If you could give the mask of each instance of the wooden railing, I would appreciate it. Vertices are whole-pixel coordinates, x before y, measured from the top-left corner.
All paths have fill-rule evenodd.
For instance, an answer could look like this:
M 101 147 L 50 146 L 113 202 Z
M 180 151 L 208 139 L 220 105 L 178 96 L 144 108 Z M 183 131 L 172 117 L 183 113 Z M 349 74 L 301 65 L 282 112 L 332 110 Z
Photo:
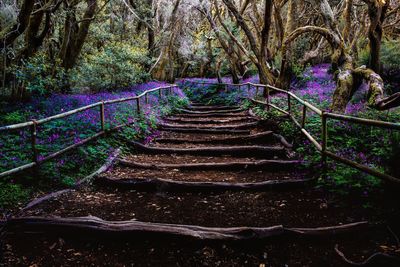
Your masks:
M 148 90 L 137 96 L 99 102 L 79 108 L 66 112 L 49 117 L 38 120 L 34 120 L 23 123 L 0 127 L 0 133 L 21 129 L 29 127 L 30 128 L 30 132 L 32 155 L 32 162 L 9 170 L 4 172 L 0 173 L 0 178 L 6 176 L 13 174 L 32 168 L 57 157 L 73 149 L 83 145 L 103 135 L 108 132 L 117 130 L 129 124 L 129 123 L 122 124 L 108 129 L 106 129 L 105 113 L 105 107 L 108 105 L 132 101 L 136 101 L 136 113 L 141 115 L 141 99 L 145 98 L 145 104 L 149 104 L 149 94 L 156 92 L 159 94 L 160 98 L 164 95 L 171 95 L 175 88 L 179 87 L 176 85 L 169 85 L 171 86 L 160 87 Z M 49 122 L 60 119 L 95 108 L 99 108 L 99 118 L 101 126 L 101 130 L 93 135 L 74 144 L 66 147 L 47 156 L 39 160 L 39 154 L 37 148 L 38 125 L 43 125 Z
M 210 85 L 215 85 L 224 86 L 226 91 L 229 86 L 237 88 L 240 92 L 241 88 L 248 91 L 247 98 L 254 103 L 265 105 L 268 111 L 272 108 L 290 117 L 291 119 L 305 136 L 315 147 L 321 154 L 323 163 L 326 166 L 327 157 L 352 167 L 369 174 L 395 183 L 400 184 L 400 179 L 384 173 L 365 165 L 356 162 L 338 155 L 334 152 L 329 150 L 327 145 L 329 136 L 328 121 L 329 119 L 376 127 L 394 130 L 400 130 L 400 123 L 395 123 L 368 119 L 333 113 L 321 110 L 308 102 L 303 100 L 293 93 L 273 86 L 267 85 L 250 83 L 238 84 L 222 83 L 224 84 L 195 81 L 185 81 L 203 86 Z M 307 115 L 309 111 L 316 113 L 321 119 L 321 131 L 320 142 L 308 131 L 305 128 L 307 121 Z M 270 93 L 274 91 L 287 95 L 287 108 L 286 110 L 271 103 Z M 297 120 L 293 114 L 292 109 L 293 101 L 295 101 L 302 105 L 302 117 L 301 121 Z M 261 98 L 266 102 L 255 99 L 259 94 L 261 88 L 265 97 Z M 251 96 L 251 87 L 255 87 L 256 91 L 254 97 Z

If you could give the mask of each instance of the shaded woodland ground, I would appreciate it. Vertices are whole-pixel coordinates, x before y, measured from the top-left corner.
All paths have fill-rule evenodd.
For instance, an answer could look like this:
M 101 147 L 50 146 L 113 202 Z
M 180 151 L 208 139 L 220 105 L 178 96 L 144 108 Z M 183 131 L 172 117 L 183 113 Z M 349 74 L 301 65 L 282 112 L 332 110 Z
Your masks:
M 53 153 L 82 142 L 99 132 L 123 124 L 128 125 L 33 168 L 0 178 L 0 207 L 2 214 L 2 261 L 9 266 L 160 265 L 311 266 L 399 266 L 399 218 L 397 182 L 370 175 L 331 159 L 325 163 L 311 141 L 303 135 L 289 117 L 260 103 L 265 101 L 284 110 L 288 104 L 287 95 L 266 90 L 256 84 L 271 85 L 287 90 L 324 112 L 394 123 L 397 128 L 400 118 L 400 46 L 399 39 L 400 3 L 395 0 L 315 0 L 309 1 L 287 0 L 209 0 L 65 1 L 3 1 L 0 5 L 0 52 L 1 56 L 0 127 L 31 121 L 32 126 L 14 130 L 0 130 L 0 174 L 19 166 L 44 160 Z M 340 156 L 392 177 L 400 177 L 400 136 L 398 131 L 337 120 L 329 120 L 327 148 Z M 99 102 L 138 96 L 147 90 L 177 84 L 173 89 L 149 93 L 146 98 L 101 106 L 33 127 L 38 120 Z M 319 115 L 308 111 L 303 128 L 321 143 L 322 121 Z M 301 122 L 303 114 L 303 106 L 292 101 L 291 115 Z M 88 174 L 90 183 L 80 183 Z M 35 202 L 44 196 L 50 196 L 48 200 Z M 32 128 L 37 134 L 32 142 Z M 239 88 L 235 84 L 250 84 Z

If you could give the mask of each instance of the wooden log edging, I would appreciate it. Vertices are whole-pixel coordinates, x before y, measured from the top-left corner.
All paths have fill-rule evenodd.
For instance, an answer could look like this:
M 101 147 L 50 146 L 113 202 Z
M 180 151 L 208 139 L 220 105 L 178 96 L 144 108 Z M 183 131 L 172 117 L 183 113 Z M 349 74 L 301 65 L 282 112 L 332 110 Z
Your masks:
M 115 149 L 110 155 L 104 164 L 98 169 L 94 172 L 80 180 L 75 183 L 73 187 L 75 188 L 79 188 L 81 186 L 85 183 L 89 182 L 94 178 L 99 175 L 107 171 L 116 161 L 120 154 L 121 150 L 122 149 Z M 65 189 L 53 192 L 50 193 L 40 197 L 34 199 L 28 203 L 25 207 L 21 209 L 18 213 L 19 214 L 36 206 L 42 203 L 47 201 L 58 197 L 62 195 L 70 192 L 74 190 L 75 189 L 70 188 L 69 189 Z
M 200 106 L 195 106 L 191 105 L 185 109 L 195 111 L 202 111 L 219 110 L 236 110 L 240 108 L 239 106 L 228 106 L 224 105 L 220 106 L 206 106 L 208 105 Z
M 76 182 L 74 186 L 77 187 L 81 186 L 82 184 L 90 182 L 91 180 L 95 178 L 99 175 L 105 172 L 112 167 L 114 163 L 115 163 L 121 152 L 121 151 L 120 147 L 112 152 L 106 161 L 99 169 L 82 179 Z
M 138 142 L 132 141 L 128 141 L 133 147 L 139 151 L 151 154 L 179 154 L 202 155 L 215 155 L 213 156 L 221 155 L 232 154 L 236 156 L 250 156 L 254 157 L 256 156 L 263 157 L 282 156 L 282 157 L 286 156 L 286 149 L 283 147 L 254 146 L 243 146 L 221 147 L 211 147 L 189 148 L 175 148 L 153 147 L 146 146 Z
M 251 122 L 229 125 L 216 125 L 210 126 L 204 125 L 206 126 L 191 124 L 178 124 L 162 123 L 158 124 L 158 126 L 164 129 L 172 128 L 181 129 L 200 129 L 198 130 L 207 129 L 221 129 L 225 130 L 234 129 L 247 129 L 253 127 L 259 126 L 259 122 L 255 121 L 257 122 Z
M 173 117 L 167 117 L 162 120 L 166 120 L 165 121 L 188 124 L 206 124 L 215 123 L 213 124 L 222 123 L 245 122 L 255 122 L 259 121 L 259 120 L 253 117 L 246 117 L 230 118 L 222 119 L 224 118 L 218 119 L 205 119 L 187 118 L 183 118 L 176 116 Z
M 299 187 L 307 185 L 317 181 L 318 178 L 302 179 L 271 180 L 260 182 L 237 183 L 223 182 L 192 182 L 175 180 L 158 178 L 151 178 L 143 179 L 139 178 L 115 179 L 105 176 L 100 176 L 95 180 L 101 184 L 127 189 L 134 188 L 153 190 L 160 188 L 164 190 L 177 191 L 225 191 L 230 190 L 234 191 L 239 190 L 252 190 L 259 191 L 274 188 L 288 188 Z
M 302 164 L 302 161 L 296 160 L 269 160 L 247 161 L 224 162 L 218 163 L 211 162 L 203 163 L 197 163 L 175 164 L 149 163 L 139 163 L 122 159 L 118 159 L 118 164 L 122 166 L 135 168 L 148 169 L 168 169 L 166 168 L 185 170 L 226 170 L 249 169 L 265 169 L 284 170 L 288 170 L 293 168 L 298 165 Z
M 51 232 L 62 233 L 66 232 L 71 233 L 81 233 L 83 232 L 117 234 L 157 234 L 193 238 L 199 240 L 243 241 L 246 240 L 261 240 L 276 236 L 288 235 L 307 236 L 330 236 L 363 229 L 368 226 L 368 222 L 366 221 L 337 226 L 310 228 L 302 228 L 303 232 L 296 231 L 300 228 L 287 228 L 281 225 L 266 227 L 232 227 L 228 228 L 210 227 L 205 227 L 193 225 L 187 225 L 158 223 L 135 221 L 106 221 L 96 217 L 90 216 L 88 217 L 56 218 L 40 217 L 28 217 L 12 218 L 5 223 L 5 230 L 9 233 L 15 232 L 22 233 L 47 233 Z
M 177 138 L 158 138 L 155 140 L 159 143 L 173 143 L 178 144 L 183 143 L 206 144 L 228 144 L 243 143 L 247 141 L 264 141 L 268 140 L 269 141 L 274 139 L 272 138 L 274 133 L 271 131 L 268 131 L 264 132 L 255 134 L 238 136 L 225 138 L 203 139 L 199 139 Z
M 231 113 L 233 114 L 243 112 L 247 110 L 240 108 L 236 108 L 238 109 L 223 109 L 219 110 L 201 111 L 196 111 L 185 109 L 177 109 L 180 113 L 195 114 L 205 115 L 216 114 L 227 114 Z
M 175 114 L 180 117 L 192 118 L 196 118 L 213 117 L 225 118 L 238 117 L 248 117 L 249 114 L 244 112 L 242 113 L 218 113 L 200 114 L 183 113 Z
M 18 212 L 23 212 L 28 210 L 44 202 L 58 197 L 69 192 L 73 191 L 73 189 L 65 189 L 57 191 L 45 195 L 40 197 L 36 198 L 30 202 L 23 208 Z
M 175 132 L 186 133 L 205 134 L 245 134 L 249 135 L 251 132 L 250 130 L 243 130 L 225 129 L 221 129 L 205 128 L 201 129 L 195 128 L 189 128 L 163 127 L 158 128 L 163 131 Z

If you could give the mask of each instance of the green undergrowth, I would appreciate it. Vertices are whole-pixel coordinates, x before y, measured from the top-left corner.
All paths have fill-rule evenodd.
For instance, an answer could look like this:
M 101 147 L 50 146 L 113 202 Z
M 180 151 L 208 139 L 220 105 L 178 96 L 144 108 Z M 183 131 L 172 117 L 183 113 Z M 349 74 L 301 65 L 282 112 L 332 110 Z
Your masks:
M 173 113 L 179 108 L 188 106 L 188 99 L 176 96 L 170 96 L 167 101 L 160 103 L 159 108 L 152 108 L 151 112 L 145 116 L 137 116 L 137 120 L 132 124 L 121 129 L 117 132 L 107 133 L 109 134 L 71 151 L 58 158 L 45 163 L 37 168 L 25 171 L 12 176 L 2 178 L 0 185 L 0 210 L 4 214 L 16 210 L 32 198 L 39 195 L 52 191 L 73 186 L 75 182 L 85 177 L 99 168 L 106 160 L 115 148 L 121 148 L 123 153 L 129 153 L 131 150 L 124 140 L 144 140 L 155 133 L 157 124 L 159 118 Z M 62 147 L 58 144 L 49 145 L 53 151 Z M 16 115 L 9 123 L 14 123 L 20 119 Z M 123 123 L 124 114 L 115 114 L 121 118 L 121 123 Z M 26 157 L 26 155 L 15 155 L 21 157 Z M 24 150 L 18 153 L 24 153 Z
M 384 173 L 389 173 L 396 177 L 400 175 L 399 169 L 400 163 L 400 133 L 375 127 L 370 127 L 334 121 L 328 121 L 329 134 L 328 149 L 336 154 L 359 163 L 370 167 Z M 348 194 L 351 192 L 361 192 L 363 195 L 373 191 L 380 191 L 384 183 L 381 179 L 361 172 L 353 168 L 335 161 L 329 159 L 326 170 L 320 178 L 318 186 L 327 188 L 331 191 L 343 194 Z M 300 132 L 298 127 L 286 116 L 275 110 L 267 111 L 263 106 L 257 105 L 253 105 L 246 101 L 243 105 L 246 107 L 251 107 L 256 114 L 262 118 L 268 120 L 273 120 L 278 126 L 280 133 L 292 143 L 294 144 L 294 151 L 304 159 L 306 165 L 315 169 L 320 170 L 324 168 L 321 159 L 321 155 L 310 141 Z M 317 115 L 312 115 L 307 117 L 305 129 L 320 142 L 321 140 L 321 118 Z M 293 116 L 301 122 L 302 114 L 301 108 L 292 110 Z M 400 115 L 394 111 L 390 116 L 390 120 L 400 120 Z M 382 113 L 378 112 L 373 117 L 377 119 L 382 119 Z M 370 118 L 372 111 L 367 111 Z M 285 100 L 281 99 L 281 105 Z M 280 101 L 275 100 L 276 105 Z
M 236 105 L 240 100 L 240 92 L 229 87 L 225 87 L 224 85 L 214 84 L 216 85 L 205 85 L 195 84 L 188 82 L 181 82 L 181 86 L 189 99 L 193 102 L 201 103 L 207 105 Z

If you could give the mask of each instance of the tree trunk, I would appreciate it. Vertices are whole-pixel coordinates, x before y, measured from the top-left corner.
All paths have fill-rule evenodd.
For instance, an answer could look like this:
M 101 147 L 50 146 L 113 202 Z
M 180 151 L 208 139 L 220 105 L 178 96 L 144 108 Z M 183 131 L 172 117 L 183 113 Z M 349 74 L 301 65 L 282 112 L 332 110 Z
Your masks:
M 382 25 L 385 19 L 386 13 L 389 6 L 389 1 L 385 1 L 387 2 L 382 6 L 374 1 L 368 3 L 368 12 L 370 20 L 370 26 L 368 31 L 368 35 L 370 47 L 370 51 L 369 68 L 380 74 L 381 71 L 381 64 L 380 57 L 381 41 L 383 33 Z
M 34 7 L 35 1 L 31 0 L 24 0 L 17 18 L 17 22 L 12 26 L 1 31 L 0 34 L 0 49 L 2 49 L 13 43 L 25 30 L 27 27 L 29 23 L 30 15 Z
M 281 70 L 281 72 L 278 80 L 276 84 L 276 86 L 281 88 L 288 89 L 289 89 L 291 80 L 292 78 L 292 64 L 291 60 L 292 54 L 291 52 L 292 48 L 292 44 L 288 44 L 285 57 L 286 59 L 286 63 Z M 296 0 L 290 0 L 288 4 L 287 19 L 285 30 L 285 37 L 296 29 L 296 22 L 295 18 L 297 10 L 297 5 Z
M 70 8 L 70 9 L 66 16 L 64 32 L 62 47 L 60 53 L 60 57 L 62 61 L 62 66 L 67 70 L 71 69 L 75 64 L 79 56 L 89 30 L 89 28 L 95 14 L 97 7 L 97 0 L 87 0 L 87 7 L 83 17 L 78 25 L 75 14 L 75 7 Z

